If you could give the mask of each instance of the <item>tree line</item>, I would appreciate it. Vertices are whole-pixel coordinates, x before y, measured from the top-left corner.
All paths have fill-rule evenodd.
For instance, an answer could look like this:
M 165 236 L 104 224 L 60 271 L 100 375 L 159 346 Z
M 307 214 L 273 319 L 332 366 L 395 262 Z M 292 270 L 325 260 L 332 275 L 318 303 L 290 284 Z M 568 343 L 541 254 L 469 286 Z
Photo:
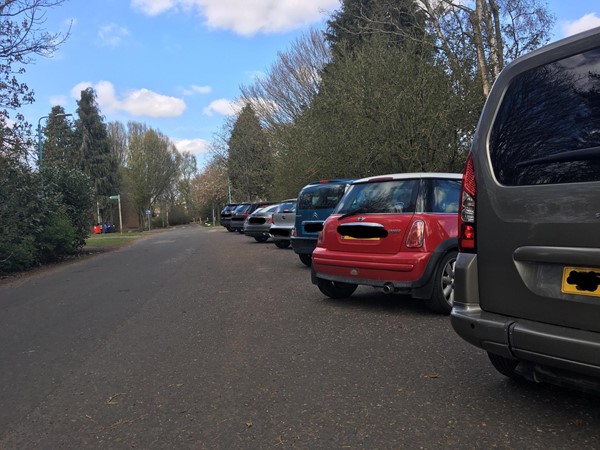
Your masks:
M 462 170 L 480 112 L 494 80 L 505 65 L 515 58 L 546 43 L 554 19 L 543 0 L 342 0 L 339 9 L 328 18 L 325 30 L 310 30 L 295 41 L 287 51 L 280 53 L 265 75 L 240 88 L 239 102 L 244 105 L 239 114 L 224 125 L 222 133 L 214 139 L 210 161 L 195 181 L 197 200 L 203 204 L 224 204 L 231 196 L 234 201 L 289 198 L 296 196 L 302 186 L 316 180 L 335 177 L 356 178 L 389 173 L 422 171 L 453 172 Z

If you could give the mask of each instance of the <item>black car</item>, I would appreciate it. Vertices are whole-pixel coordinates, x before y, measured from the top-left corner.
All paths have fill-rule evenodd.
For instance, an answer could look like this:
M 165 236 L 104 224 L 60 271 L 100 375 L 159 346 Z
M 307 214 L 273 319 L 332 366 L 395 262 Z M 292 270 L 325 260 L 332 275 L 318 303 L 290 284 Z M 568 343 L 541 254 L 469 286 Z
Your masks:
M 227 203 L 223 208 L 220 214 L 220 225 L 224 227 L 229 231 L 235 231 L 230 228 L 232 214 L 238 205 L 237 203 Z

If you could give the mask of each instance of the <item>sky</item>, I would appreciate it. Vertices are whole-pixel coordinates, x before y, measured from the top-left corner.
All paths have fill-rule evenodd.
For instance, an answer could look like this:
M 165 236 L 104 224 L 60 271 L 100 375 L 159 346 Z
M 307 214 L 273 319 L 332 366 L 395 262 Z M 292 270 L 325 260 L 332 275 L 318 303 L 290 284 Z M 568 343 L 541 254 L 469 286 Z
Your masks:
M 197 156 L 199 168 L 206 162 L 206 151 L 228 116 L 234 115 L 238 110 L 236 102 L 242 85 L 251 85 L 256 77 L 267 72 L 279 54 L 288 50 L 295 40 L 311 27 L 323 28 L 325 20 L 340 6 L 339 0 L 67 0 L 60 6 L 47 10 L 43 27 L 50 32 L 70 32 L 68 39 L 51 58 L 36 57 L 34 64 L 28 65 L 22 79 L 35 93 L 35 103 L 22 108 L 25 118 L 36 127 L 39 122 L 43 126 L 52 106 L 62 105 L 67 113 L 75 114 L 81 90 L 91 86 L 95 89 L 100 110 L 106 122 L 140 122 L 160 131 L 175 143 L 179 151 L 188 151 Z M 556 17 L 551 41 L 600 25 L 600 3 L 596 0 L 547 0 L 549 9 Z

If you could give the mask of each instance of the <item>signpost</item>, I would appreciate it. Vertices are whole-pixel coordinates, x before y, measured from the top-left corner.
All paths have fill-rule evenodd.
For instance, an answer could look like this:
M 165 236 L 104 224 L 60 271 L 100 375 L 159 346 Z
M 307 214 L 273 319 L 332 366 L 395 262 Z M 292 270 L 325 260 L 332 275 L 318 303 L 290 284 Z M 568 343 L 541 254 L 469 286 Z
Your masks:
M 110 195 L 110 200 L 118 200 L 119 214 L 120 227 L 119 228 L 121 235 L 123 232 L 122 218 L 122 214 L 121 203 L 120 194 L 117 195 L 111 196 Z

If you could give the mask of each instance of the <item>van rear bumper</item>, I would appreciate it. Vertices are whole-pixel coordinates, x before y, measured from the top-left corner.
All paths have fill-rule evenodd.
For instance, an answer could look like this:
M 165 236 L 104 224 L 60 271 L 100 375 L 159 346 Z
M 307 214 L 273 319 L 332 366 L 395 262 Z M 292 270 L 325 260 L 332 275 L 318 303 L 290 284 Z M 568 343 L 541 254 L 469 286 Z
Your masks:
M 484 311 L 478 307 L 455 304 L 451 314 L 451 323 L 457 334 L 470 343 L 487 351 L 507 358 L 529 362 L 538 365 L 547 366 L 600 378 L 600 333 L 514 318 Z

